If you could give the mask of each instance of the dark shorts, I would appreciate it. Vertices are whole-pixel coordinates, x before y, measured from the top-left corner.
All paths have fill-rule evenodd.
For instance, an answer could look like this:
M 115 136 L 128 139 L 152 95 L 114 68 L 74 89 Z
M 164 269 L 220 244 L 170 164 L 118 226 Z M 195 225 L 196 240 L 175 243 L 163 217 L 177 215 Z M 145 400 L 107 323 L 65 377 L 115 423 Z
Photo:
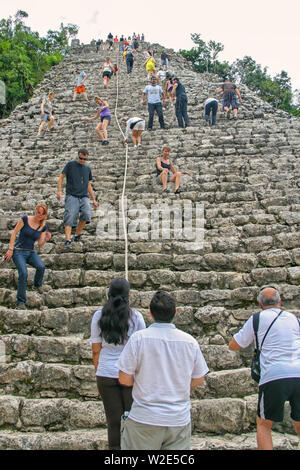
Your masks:
M 110 124 L 111 118 L 111 116 L 102 116 L 104 117 L 100 117 L 100 120 L 101 124 L 104 120 L 108 120 Z
M 230 95 L 225 95 L 222 102 L 223 109 L 223 111 L 225 107 L 231 108 L 230 107 L 231 105 L 232 109 L 238 109 L 239 107 L 237 99 L 237 95 L 235 94 L 228 94 Z
M 284 416 L 284 405 L 287 400 L 290 404 L 291 408 L 291 419 L 300 423 L 300 378 L 286 378 L 265 383 L 259 387 L 259 392 L 257 413 L 260 418 L 277 422 L 282 421 Z
M 104 77 L 106 77 L 111 78 L 112 74 L 111 72 L 105 71 L 104 71 L 102 75 L 104 79 Z

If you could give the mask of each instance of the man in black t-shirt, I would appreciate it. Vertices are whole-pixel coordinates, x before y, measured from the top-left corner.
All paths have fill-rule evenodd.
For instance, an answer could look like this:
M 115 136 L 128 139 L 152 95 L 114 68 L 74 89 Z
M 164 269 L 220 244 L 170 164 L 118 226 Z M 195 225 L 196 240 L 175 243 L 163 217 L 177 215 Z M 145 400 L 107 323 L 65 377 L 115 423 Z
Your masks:
M 75 243 L 81 241 L 81 233 L 86 223 L 90 223 L 91 219 L 91 211 L 89 197 L 90 196 L 93 202 L 94 210 L 98 207 L 93 191 L 91 183 L 92 179 L 92 175 L 90 167 L 85 164 L 88 157 L 88 153 L 86 149 L 82 149 L 78 151 L 78 160 L 71 161 L 66 164 L 58 180 L 57 193 L 57 199 L 61 200 L 62 194 L 62 182 L 66 176 L 66 191 L 65 204 L 64 223 L 66 239 L 65 245 L 66 249 L 70 247 L 72 242 L 71 237 L 72 227 L 76 227 L 74 239 Z M 80 213 L 78 225 L 77 224 L 77 220 Z

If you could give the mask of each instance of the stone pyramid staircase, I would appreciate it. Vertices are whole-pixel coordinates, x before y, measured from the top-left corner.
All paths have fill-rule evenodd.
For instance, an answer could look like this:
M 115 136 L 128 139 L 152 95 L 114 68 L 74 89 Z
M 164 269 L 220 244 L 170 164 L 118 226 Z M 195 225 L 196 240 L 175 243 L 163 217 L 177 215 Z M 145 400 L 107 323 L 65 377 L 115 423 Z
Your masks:
M 142 148 L 135 150 L 129 142 L 128 175 L 126 193 L 129 207 L 149 209 L 155 204 L 175 204 L 182 208 L 186 202 L 204 205 L 204 246 L 198 247 L 176 238 L 176 226 L 171 222 L 171 239 L 153 239 L 147 225 L 147 215 L 140 229 L 140 239 L 129 238 L 129 280 L 132 286 L 131 303 L 144 314 L 147 324 L 149 302 L 155 290 L 164 289 L 173 293 L 178 306 L 177 326 L 197 337 L 211 371 L 203 388 L 195 390 L 192 395 L 193 449 L 256 449 L 255 431 L 257 387 L 250 377 L 249 367 L 251 351 L 236 353 L 228 351 L 227 342 L 256 308 L 256 296 L 258 287 L 270 282 L 279 286 L 285 308 L 299 315 L 300 269 L 300 182 L 300 121 L 268 105 L 242 85 L 240 89 L 244 100 L 236 122 L 219 112 L 217 127 L 204 127 L 203 102 L 220 86 L 217 76 L 196 74 L 180 55 L 174 53 L 170 67 L 182 80 L 188 93 L 191 127 L 178 129 L 172 105 L 163 108 L 168 131 L 160 131 L 155 117 L 154 131 L 142 134 Z M 4 253 L 12 229 L 20 216 L 33 211 L 37 202 L 43 200 L 51 207 L 48 223 L 53 239 L 40 251 L 47 268 L 45 280 L 47 292 L 41 296 L 32 290 L 33 270 L 29 270 L 27 311 L 14 310 L 17 276 L 13 263 L 2 263 L 0 273 L 0 341 L 5 344 L 6 355 L 0 364 L 0 449 L 106 449 L 105 413 L 97 395 L 89 336 L 91 318 L 96 309 L 105 302 L 107 289 L 112 278 L 124 274 L 124 239 L 111 240 L 96 236 L 102 206 L 110 204 L 118 213 L 125 163 L 125 152 L 115 114 L 109 127 L 109 146 L 102 146 L 94 130 L 96 121 L 85 123 L 83 118 L 97 113 L 93 98 L 96 94 L 108 101 L 113 114 L 118 97 L 117 115 L 122 127 L 122 119 L 138 115 L 147 118 L 147 108 L 142 105 L 141 94 L 147 82 L 143 54 L 140 50 L 131 76 L 127 76 L 125 64 L 119 56 L 119 91 L 114 77 L 106 91 L 98 74 L 108 51 L 96 55 L 93 45 L 74 47 L 64 61 L 49 72 L 29 102 L 18 106 L 7 120 L 0 121 L 0 149 L 1 155 L 0 246 Z M 57 179 L 66 162 L 75 158 L 79 147 L 87 147 L 94 179 L 93 186 L 100 206 L 84 233 L 84 243 L 74 244 L 68 252 L 64 247 L 63 215 L 64 204 L 56 199 Z M 193 170 L 193 177 L 183 176 L 183 192 L 175 197 L 172 191 L 164 198 L 154 179 L 154 163 L 164 144 L 171 147 L 171 157 L 177 168 Z M 41 97 L 52 89 L 56 91 L 55 126 L 49 135 L 37 138 Z M 274 426 L 274 444 L 277 449 L 298 449 L 299 441 L 293 430 L 287 406 L 284 423 Z M 79 65 L 87 74 L 88 104 L 80 97 L 73 103 L 74 68 Z M 154 43 L 153 47 L 157 56 L 162 47 Z M 119 54 L 112 52 L 112 60 Z

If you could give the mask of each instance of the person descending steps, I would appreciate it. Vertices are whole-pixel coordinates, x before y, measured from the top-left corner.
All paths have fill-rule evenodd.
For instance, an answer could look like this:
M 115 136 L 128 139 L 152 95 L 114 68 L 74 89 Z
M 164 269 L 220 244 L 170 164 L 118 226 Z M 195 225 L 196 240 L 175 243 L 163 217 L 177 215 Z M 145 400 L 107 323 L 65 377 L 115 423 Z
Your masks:
M 66 179 L 66 193 L 65 202 L 64 223 L 66 240 L 65 243 L 65 248 L 70 248 L 72 243 L 71 235 L 72 227 L 76 227 L 74 242 L 82 242 L 81 234 L 85 225 L 91 223 L 91 209 L 89 195 L 92 200 L 94 209 L 97 209 L 98 204 L 95 198 L 91 182 L 92 180 L 92 175 L 90 167 L 86 163 L 88 156 L 88 152 L 85 148 L 78 150 L 78 159 L 71 161 L 66 164 L 59 177 L 57 187 L 57 198 L 59 202 L 63 196 L 62 189 L 62 184 L 65 177 Z M 80 215 L 78 225 L 77 220 L 79 215 Z
M 55 92 L 51 92 L 48 94 L 48 98 L 46 95 L 42 100 L 41 107 L 41 123 L 39 127 L 38 134 L 38 136 L 40 136 L 42 129 L 48 121 L 48 125 L 46 131 L 49 132 L 54 123 L 54 118 L 52 114 L 53 106 L 53 101 L 55 96 Z
M 109 108 L 108 102 L 104 101 L 98 96 L 94 98 L 95 103 L 99 106 L 99 107 L 96 114 L 90 118 L 85 118 L 85 122 L 92 120 L 100 119 L 100 121 L 96 127 L 95 130 L 102 142 L 102 145 L 106 145 L 109 144 L 108 137 L 107 128 L 110 123 L 111 119 L 111 116 Z
M 87 95 L 86 92 L 85 82 L 87 77 L 85 72 L 83 71 L 78 67 L 75 70 L 75 71 L 77 75 L 76 84 L 73 97 L 73 101 L 76 101 L 77 95 L 78 93 L 79 95 L 82 93 L 85 100 L 88 101 Z

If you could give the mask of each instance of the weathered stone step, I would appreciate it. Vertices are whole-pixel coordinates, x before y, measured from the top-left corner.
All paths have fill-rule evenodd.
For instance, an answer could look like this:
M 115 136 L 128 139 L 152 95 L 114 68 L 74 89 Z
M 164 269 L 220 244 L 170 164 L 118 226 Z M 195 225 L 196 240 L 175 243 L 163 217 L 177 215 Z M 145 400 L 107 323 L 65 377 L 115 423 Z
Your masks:
M 1 434 L 1 427 L 10 431 L 31 432 L 36 433 L 69 431 L 80 429 L 98 429 L 107 425 L 102 403 L 98 400 L 85 402 L 60 398 L 38 399 L 29 399 L 4 395 L 0 397 L 1 421 L 0 430 Z M 255 427 L 256 417 L 257 395 L 252 395 L 243 400 L 239 399 L 224 398 L 218 399 L 192 400 L 191 416 L 192 420 L 192 434 L 209 433 L 220 435 L 229 433 L 235 435 L 253 431 Z M 285 419 L 281 425 L 275 425 L 274 430 L 290 433 L 293 437 L 295 433 L 291 420 L 288 415 L 288 407 L 285 407 Z M 294 436 L 298 441 L 299 446 L 299 438 Z
M 247 433 L 243 433 L 238 436 L 231 434 L 216 436 L 201 434 L 194 434 L 191 438 L 191 450 L 236 450 L 240 451 L 257 450 L 256 432 L 249 432 Z M 272 431 L 272 435 L 274 450 L 280 450 L 284 451 L 289 450 L 300 450 L 299 439 L 297 436 L 290 434 L 282 434 Z
M 21 432 L 0 430 L 0 450 L 32 450 L 36 451 L 41 450 L 108 450 L 107 435 L 107 431 L 104 429 L 93 429 L 92 431 L 88 429 L 79 429 L 81 430 L 58 432 Z
M 80 430 L 60 432 L 45 432 L 41 433 L 35 432 L 26 432 L 0 431 L 0 450 L 102 450 L 108 450 L 107 435 L 106 429 L 93 429 L 92 431 L 87 429 L 80 429 Z M 237 450 L 242 451 L 253 450 L 257 450 L 256 435 L 255 431 L 254 432 L 244 433 L 239 436 L 231 434 L 227 434 L 218 436 L 212 436 L 204 433 L 192 435 L 191 442 L 191 450 Z M 297 436 L 286 434 L 282 434 L 272 431 L 274 449 L 283 451 L 288 450 L 299 450 L 299 440 Z
M 36 347 L 37 353 L 31 354 L 40 357 L 40 362 L 29 359 L 24 361 L 0 364 L 0 384 L 4 394 L 22 395 L 39 398 L 46 397 L 91 398 L 97 398 L 97 390 L 93 365 L 78 364 L 81 355 L 87 363 L 90 355 L 90 348 L 87 342 L 79 344 L 74 341 L 59 339 L 55 341 L 45 338 L 30 339 L 19 337 L 15 343 L 16 348 L 27 349 L 30 356 L 30 347 Z M 204 387 L 193 390 L 192 397 L 201 399 L 242 398 L 257 392 L 257 384 L 251 379 L 249 368 L 243 368 L 212 372 L 207 377 Z M 66 358 L 76 364 L 47 362 L 49 358 L 53 360 L 58 356 L 61 350 L 61 360 Z M 52 357 L 50 350 L 47 354 L 47 347 L 53 346 Z M 4 343 L 8 337 L 4 337 Z

